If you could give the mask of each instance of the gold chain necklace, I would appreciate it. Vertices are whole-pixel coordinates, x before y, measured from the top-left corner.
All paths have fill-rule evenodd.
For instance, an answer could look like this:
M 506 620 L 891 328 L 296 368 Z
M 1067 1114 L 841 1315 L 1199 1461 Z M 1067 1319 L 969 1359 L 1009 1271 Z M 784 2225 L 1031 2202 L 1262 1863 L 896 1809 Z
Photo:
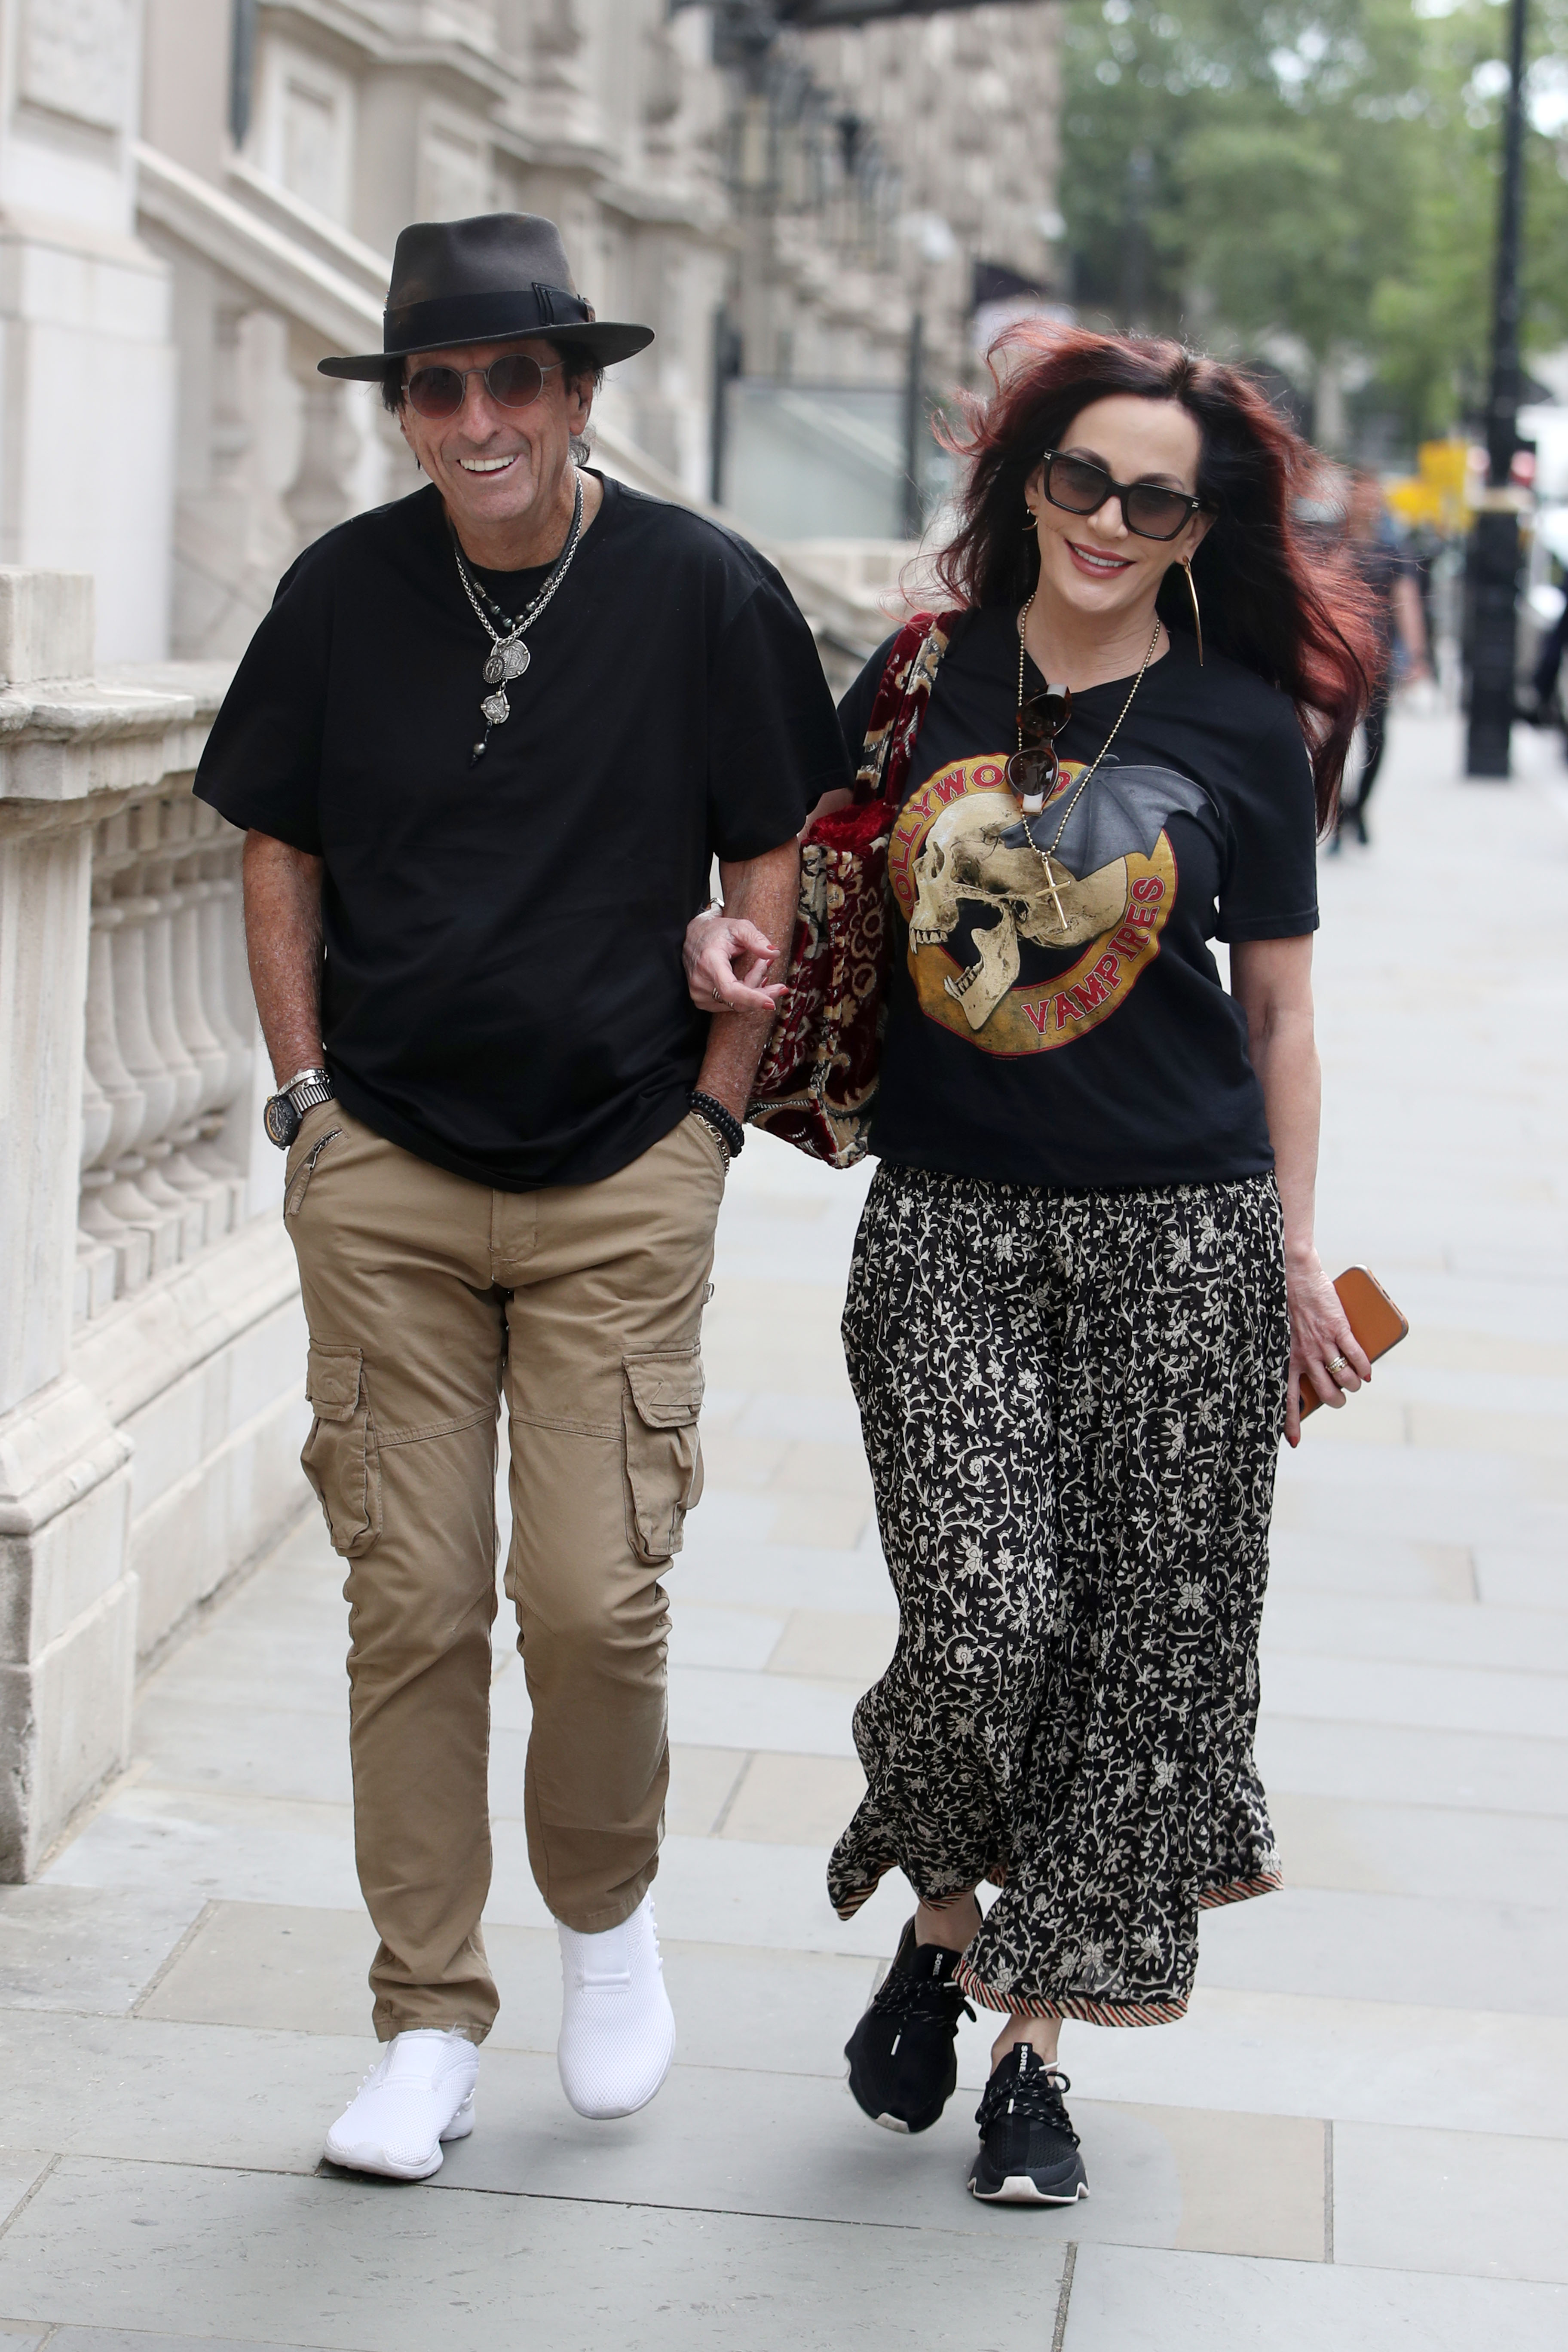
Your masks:
M 1081 775 L 1067 805 L 1049 849 L 1043 849 L 1035 842 L 1027 815 L 1024 820 L 1025 835 L 1043 863 L 1047 883 L 1059 922 L 1066 928 L 1067 919 L 1058 892 L 1053 862 L 1074 809 L 1106 755 L 1126 717 L 1156 649 L 1162 625 L 1158 616 L 1142 662 L 1121 709 L 1099 753 Z M 1017 624 L 1019 645 L 1017 702 L 1020 711 L 1023 706 L 1026 662 L 1025 626 L 1037 593 L 1033 591 L 1019 610 Z M 1024 750 L 1021 716 L 1017 724 L 1018 751 Z

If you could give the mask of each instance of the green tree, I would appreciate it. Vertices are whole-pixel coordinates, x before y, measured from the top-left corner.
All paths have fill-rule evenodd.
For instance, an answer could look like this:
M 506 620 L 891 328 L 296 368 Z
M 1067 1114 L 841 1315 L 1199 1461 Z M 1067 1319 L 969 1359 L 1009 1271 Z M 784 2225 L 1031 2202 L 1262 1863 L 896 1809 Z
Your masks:
M 1471 0 L 1428 23 L 1421 134 L 1412 154 L 1415 202 L 1401 265 L 1386 272 L 1373 297 L 1372 345 L 1381 383 L 1415 434 L 1447 430 L 1479 411 L 1487 386 L 1501 157 L 1501 121 L 1506 84 L 1506 10 L 1485 0 Z M 1530 100 L 1534 120 L 1525 137 L 1521 341 L 1526 356 L 1561 345 L 1568 330 L 1568 0 L 1531 0 Z
M 1295 349 L 1310 377 L 1353 365 L 1410 436 L 1444 427 L 1475 406 L 1486 367 L 1507 9 L 1489 0 L 1071 0 L 1067 17 L 1062 194 L 1077 301 L 1085 314 L 1185 333 L 1214 349 Z M 1568 110 L 1568 0 L 1533 0 L 1531 44 L 1538 128 L 1529 134 L 1525 272 L 1527 344 L 1546 349 L 1568 333 L 1568 146 L 1553 115 Z

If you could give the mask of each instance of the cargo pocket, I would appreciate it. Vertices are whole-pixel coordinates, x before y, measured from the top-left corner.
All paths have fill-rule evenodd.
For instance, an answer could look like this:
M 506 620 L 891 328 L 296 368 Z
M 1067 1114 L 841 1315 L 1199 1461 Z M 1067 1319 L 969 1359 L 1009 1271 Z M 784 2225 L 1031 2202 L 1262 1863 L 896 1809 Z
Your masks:
M 371 1549 L 382 1531 L 380 1466 L 363 1376 L 363 1351 L 354 1348 L 310 1344 L 308 1355 L 307 1391 L 315 1417 L 300 1458 L 305 1475 L 321 1501 L 334 1549 L 344 1557 L 357 1557 Z
M 702 1467 L 697 1424 L 704 1389 L 700 1350 L 694 1346 L 624 1358 L 626 1385 L 623 1404 L 626 1452 L 628 1536 L 637 1558 L 652 1565 L 667 1560 L 681 1548 L 684 1517 L 702 1493 Z

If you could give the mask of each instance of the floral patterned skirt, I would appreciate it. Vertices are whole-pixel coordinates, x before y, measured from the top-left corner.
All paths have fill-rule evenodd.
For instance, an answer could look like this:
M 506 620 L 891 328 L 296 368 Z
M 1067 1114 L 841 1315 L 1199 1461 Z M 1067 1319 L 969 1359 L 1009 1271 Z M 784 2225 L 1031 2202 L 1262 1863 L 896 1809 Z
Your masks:
M 1252 1751 L 1258 1696 L 1257 1656 L 1276 1457 L 1283 1425 L 1289 1338 L 1279 1205 L 1273 1178 L 1118 1192 L 1058 1192 L 884 1164 L 873 1181 L 856 1246 L 843 1330 L 901 1624 L 890 1667 L 856 1708 L 855 1735 L 868 1791 L 830 1858 L 828 1893 L 847 1918 L 894 1864 L 931 1900 L 987 1880 L 1001 1887 L 959 1969 L 970 1995 L 993 2009 L 1132 2026 L 1181 2017 L 1194 1979 L 1198 1911 L 1277 1887 L 1281 1875 Z

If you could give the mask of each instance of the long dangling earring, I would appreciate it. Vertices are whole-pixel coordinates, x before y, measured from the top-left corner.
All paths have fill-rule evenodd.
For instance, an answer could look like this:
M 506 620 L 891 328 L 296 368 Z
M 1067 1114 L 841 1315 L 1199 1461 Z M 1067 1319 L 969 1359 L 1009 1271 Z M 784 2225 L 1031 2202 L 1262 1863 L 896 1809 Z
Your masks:
M 1201 614 L 1190 561 L 1184 559 L 1181 565 L 1185 576 L 1193 610 L 1198 656 L 1200 667 L 1204 666 L 1203 637 Z

